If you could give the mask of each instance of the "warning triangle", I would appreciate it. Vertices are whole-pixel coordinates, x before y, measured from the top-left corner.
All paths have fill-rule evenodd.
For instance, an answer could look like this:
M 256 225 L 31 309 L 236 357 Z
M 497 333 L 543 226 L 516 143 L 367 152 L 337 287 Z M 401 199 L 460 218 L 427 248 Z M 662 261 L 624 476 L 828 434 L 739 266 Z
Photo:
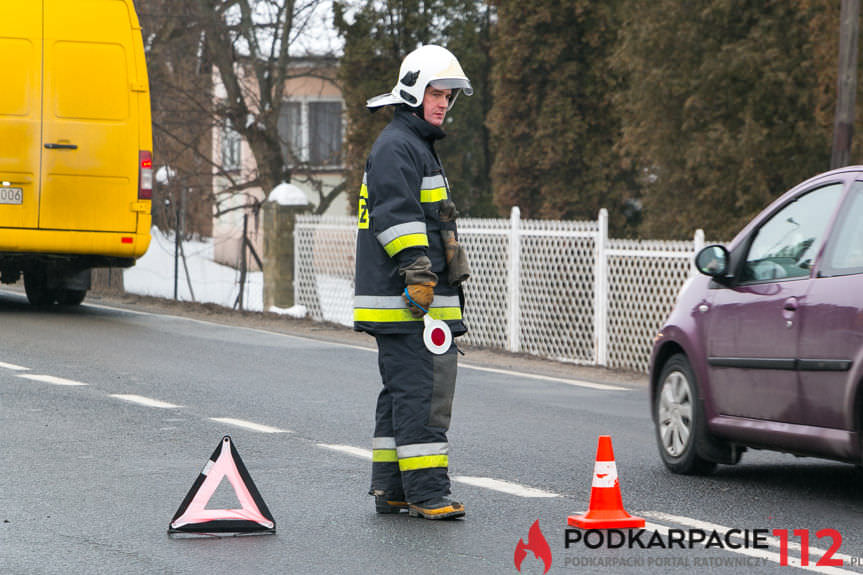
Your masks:
M 275 533 L 275 522 L 268 508 L 262 498 L 229 436 L 224 436 L 199 475 L 175 514 L 169 526 L 168 533 L 233 534 Z M 225 477 L 229 480 L 241 509 L 206 509 L 207 504 Z

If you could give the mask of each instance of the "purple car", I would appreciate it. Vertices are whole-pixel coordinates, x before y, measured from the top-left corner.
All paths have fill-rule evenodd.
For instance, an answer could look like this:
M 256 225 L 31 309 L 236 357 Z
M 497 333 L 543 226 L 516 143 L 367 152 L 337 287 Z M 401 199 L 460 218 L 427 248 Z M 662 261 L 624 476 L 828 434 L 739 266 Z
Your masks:
M 858 464 L 863 463 L 863 260 L 863 165 L 834 170 L 806 181 L 778 198 L 753 220 L 727 246 L 709 245 L 696 254 L 695 265 L 701 273 L 683 287 L 674 310 L 655 338 L 650 364 L 651 408 L 661 458 L 671 471 L 684 474 L 711 472 L 717 463 L 734 464 L 748 447 L 833 459 Z

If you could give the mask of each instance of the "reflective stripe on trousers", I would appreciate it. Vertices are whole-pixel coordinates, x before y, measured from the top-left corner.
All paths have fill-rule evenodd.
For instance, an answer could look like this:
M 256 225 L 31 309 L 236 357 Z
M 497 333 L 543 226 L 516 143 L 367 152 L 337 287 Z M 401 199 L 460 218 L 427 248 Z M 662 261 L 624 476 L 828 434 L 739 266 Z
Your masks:
M 448 466 L 448 443 L 440 443 L 414 444 L 396 448 L 394 437 L 374 437 L 373 442 L 373 462 L 382 463 L 397 463 L 400 471 L 405 471 Z

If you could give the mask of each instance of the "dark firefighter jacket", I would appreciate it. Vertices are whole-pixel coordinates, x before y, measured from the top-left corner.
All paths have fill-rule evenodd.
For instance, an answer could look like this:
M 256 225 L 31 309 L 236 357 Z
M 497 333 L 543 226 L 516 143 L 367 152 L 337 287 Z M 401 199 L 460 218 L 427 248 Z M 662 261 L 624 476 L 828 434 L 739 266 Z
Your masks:
M 373 334 L 393 334 L 419 332 L 425 327 L 422 320 L 411 315 L 402 296 L 406 283 L 398 268 L 408 266 L 418 256 L 427 255 L 438 280 L 430 312 L 433 318 L 447 321 L 454 336 L 466 332 L 463 322 L 458 288 L 447 284 L 445 253 L 440 233 L 441 223 L 439 217 L 440 203 L 449 197 L 450 191 L 441 165 L 434 150 L 434 141 L 445 136 L 443 131 L 402 108 L 397 108 L 392 122 L 383 130 L 373 146 L 367 163 L 359 199 L 354 308 L 354 329 Z

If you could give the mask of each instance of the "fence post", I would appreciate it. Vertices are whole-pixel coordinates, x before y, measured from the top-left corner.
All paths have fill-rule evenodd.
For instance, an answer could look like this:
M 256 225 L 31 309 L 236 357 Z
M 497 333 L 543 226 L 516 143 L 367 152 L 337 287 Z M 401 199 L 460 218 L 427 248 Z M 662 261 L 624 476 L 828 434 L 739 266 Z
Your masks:
M 300 263 L 302 256 L 297 248 L 302 245 L 299 239 L 302 223 L 298 222 L 299 216 L 298 214 L 294 216 L 294 224 L 292 230 L 292 241 L 295 248 L 295 256 L 293 259 L 293 275 L 294 281 L 292 282 L 293 294 L 293 301 L 296 305 L 300 300 Z M 314 292 L 317 296 L 317 291 L 315 288 Z M 314 234 L 314 228 L 312 232 Z
M 263 246 L 263 308 L 266 312 L 273 306 L 286 309 L 293 307 L 296 301 L 296 263 L 299 259 L 295 253 L 295 220 L 297 215 L 307 212 L 311 207 L 301 189 L 291 184 L 283 183 L 277 186 L 271 192 L 263 206 L 263 229 L 264 233 Z
M 694 234 L 693 251 L 693 255 L 691 261 L 690 275 L 695 276 L 698 272 L 697 268 L 695 264 L 695 255 L 704 247 L 705 243 L 704 233 L 703 229 L 697 229 Z
M 510 221 L 509 248 L 508 291 L 509 296 L 508 307 L 508 348 L 510 352 L 520 352 L 520 256 L 521 252 L 520 229 L 520 209 L 515 205 L 511 211 Z
M 603 207 L 599 212 L 598 221 L 598 230 L 595 245 L 594 297 L 594 343 L 595 363 L 600 366 L 607 366 L 608 360 L 608 305 L 609 301 L 608 290 L 607 242 L 608 236 L 608 211 Z

